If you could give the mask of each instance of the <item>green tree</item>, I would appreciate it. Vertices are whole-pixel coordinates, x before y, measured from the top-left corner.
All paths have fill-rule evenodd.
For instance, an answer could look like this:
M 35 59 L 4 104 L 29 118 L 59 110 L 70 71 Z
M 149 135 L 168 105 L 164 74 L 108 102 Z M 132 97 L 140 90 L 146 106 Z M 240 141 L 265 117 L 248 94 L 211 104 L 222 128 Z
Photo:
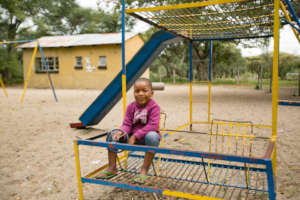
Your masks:
M 264 63 L 264 60 L 262 56 L 254 56 L 252 57 L 248 57 L 247 59 L 248 63 L 247 66 L 249 71 L 256 74 L 257 76 L 257 87 L 258 89 L 262 89 L 262 83 L 264 66 L 266 66 L 262 63 Z
M 287 53 L 280 53 L 279 62 L 279 76 L 281 80 L 286 79 L 286 74 L 289 72 L 296 72 L 299 68 L 300 70 L 300 58 L 299 56 L 295 56 Z
M 0 30 L 1 30 L 0 36 L 2 41 L 5 40 L 12 41 L 20 39 L 21 33 L 24 32 L 28 33 L 32 27 L 32 23 L 30 23 L 30 19 L 44 15 L 48 15 L 55 9 L 59 9 L 64 10 L 62 7 L 75 5 L 75 0 L 56 0 L 50 1 L 42 0 L 44 1 L 36 0 L 25 0 L 27 1 L 19 0 L 0 0 L 0 7 L 1 17 L 0 22 L 1 26 Z M 21 66 L 17 60 L 19 60 L 16 48 L 14 48 L 14 44 L 9 44 L 3 47 L 5 52 L 6 51 L 4 60 L 0 61 L 5 64 L 0 65 L 0 72 L 2 75 L 5 82 L 16 72 L 21 70 L 16 69 Z

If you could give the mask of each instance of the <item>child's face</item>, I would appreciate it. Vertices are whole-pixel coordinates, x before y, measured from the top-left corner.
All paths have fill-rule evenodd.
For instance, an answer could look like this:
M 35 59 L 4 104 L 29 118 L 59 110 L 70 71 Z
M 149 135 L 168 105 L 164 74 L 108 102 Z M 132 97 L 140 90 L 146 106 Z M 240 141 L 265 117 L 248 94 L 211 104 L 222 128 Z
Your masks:
M 134 84 L 134 96 L 137 103 L 141 106 L 146 106 L 149 101 L 151 98 L 153 94 L 153 90 L 152 92 L 150 85 L 145 81 L 139 81 Z

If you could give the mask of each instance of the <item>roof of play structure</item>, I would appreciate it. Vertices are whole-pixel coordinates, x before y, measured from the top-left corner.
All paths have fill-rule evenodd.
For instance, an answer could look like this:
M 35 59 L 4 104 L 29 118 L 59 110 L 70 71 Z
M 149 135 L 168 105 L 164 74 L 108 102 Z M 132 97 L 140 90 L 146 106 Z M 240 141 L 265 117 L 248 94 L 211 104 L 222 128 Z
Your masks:
M 273 0 L 202 0 L 190 3 L 152 7 L 127 9 L 125 12 L 141 20 L 160 28 L 174 33 L 181 36 L 195 40 L 214 39 L 227 39 L 250 38 L 269 37 L 273 36 L 274 10 L 274 5 Z M 296 7 L 297 1 L 292 2 Z

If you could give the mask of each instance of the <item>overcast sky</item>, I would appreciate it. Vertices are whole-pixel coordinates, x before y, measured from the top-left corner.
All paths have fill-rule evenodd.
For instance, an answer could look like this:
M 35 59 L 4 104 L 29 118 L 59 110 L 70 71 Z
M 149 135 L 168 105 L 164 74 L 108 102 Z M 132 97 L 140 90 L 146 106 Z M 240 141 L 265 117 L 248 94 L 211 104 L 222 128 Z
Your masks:
M 280 51 L 298 55 L 300 55 L 300 45 L 291 29 L 289 25 L 287 25 L 281 29 L 280 34 Z M 249 48 L 247 49 L 240 47 L 242 51 L 242 55 L 245 56 L 252 56 L 261 54 L 264 50 L 256 48 Z M 96 4 L 97 0 L 77 0 L 78 3 L 82 6 L 96 9 L 97 8 Z M 138 21 L 138 23 L 134 28 L 133 32 L 144 32 L 150 25 L 140 21 Z M 272 52 L 273 50 L 273 40 L 272 39 L 269 47 L 267 51 Z

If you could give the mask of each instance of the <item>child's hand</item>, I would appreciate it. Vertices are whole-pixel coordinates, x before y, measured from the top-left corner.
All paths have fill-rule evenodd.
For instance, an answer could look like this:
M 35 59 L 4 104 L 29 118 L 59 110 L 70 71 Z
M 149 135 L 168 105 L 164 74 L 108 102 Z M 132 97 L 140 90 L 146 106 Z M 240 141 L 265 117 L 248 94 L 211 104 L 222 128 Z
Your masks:
M 115 141 L 118 141 L 121 136 L 122 136 L 123 132 L 122 131 L 118 131 L 117 133 L 113 135 L 112 139 Z
M 128 144 L 133 145 L 134 145 L 134 144 L 136 140 L 136 136 L 134 135 L 132 135 L 129 139 Z

